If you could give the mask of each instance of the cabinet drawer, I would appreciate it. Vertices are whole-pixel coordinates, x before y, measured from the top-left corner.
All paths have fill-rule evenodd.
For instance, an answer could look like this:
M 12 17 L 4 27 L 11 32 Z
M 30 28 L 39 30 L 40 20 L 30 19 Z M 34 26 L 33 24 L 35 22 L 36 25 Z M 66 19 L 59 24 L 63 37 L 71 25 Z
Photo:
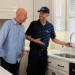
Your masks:
M 55 64 L 55 68 L 66 72 L 69 72 L 69 63 L 57 60 L 55 61 L 56 63 Z
M 55 67 L 55 59 L 48 57 L 48 67 Z
M 54 68 L 51 68 L 47 69 L 47 75 L 56 75 L 55 69 Z
M 69 75 L 69 73 L 63 71 L 50 67 L 47 69 L 47 71 L 46 75 Z

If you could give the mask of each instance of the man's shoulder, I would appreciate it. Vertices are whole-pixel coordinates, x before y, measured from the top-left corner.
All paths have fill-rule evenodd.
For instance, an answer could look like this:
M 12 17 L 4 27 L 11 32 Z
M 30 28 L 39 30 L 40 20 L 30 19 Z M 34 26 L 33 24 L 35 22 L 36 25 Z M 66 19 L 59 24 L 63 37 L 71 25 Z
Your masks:
M 10 23 L 11 20 L 6 20 L 5 23 Z
M 36 20 L 34 21 L 30 22 L 33 24 L 38 22 L 38 20 Z
M 9 26 L 11 20 L 8 20 L 4 22 L 3 26 Z
M 32 21 L 30 24 L 31 27 L 32 25 L 32 27 L 37 25 L 38 24 L 38 20 L 34 20 L 36 21 Z
M 47 25 L 50 25 L 48 26 L 53 27 L 53 24 L 47 21 Z

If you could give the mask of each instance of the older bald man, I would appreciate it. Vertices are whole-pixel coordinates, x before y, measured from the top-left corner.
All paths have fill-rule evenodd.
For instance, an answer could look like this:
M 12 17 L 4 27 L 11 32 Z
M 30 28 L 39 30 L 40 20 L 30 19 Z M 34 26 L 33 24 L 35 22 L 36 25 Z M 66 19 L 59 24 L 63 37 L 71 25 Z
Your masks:
M 27 20 L 27 11 L 23 8 L 19 8 L 16 13 L 16 17 L 14 19 L 6 21 L 1 29 L 0 34 L 0 57 L 2 57 L 1 62 L 1 66 L 3 67 L 14 75 L 18 75 L 19 66 L 20 62 L 20 60 L 24 55 L 24 50 L 25 36 L 25 32 L 24 27 L 22 23 L 25 22 L 26 18 Z

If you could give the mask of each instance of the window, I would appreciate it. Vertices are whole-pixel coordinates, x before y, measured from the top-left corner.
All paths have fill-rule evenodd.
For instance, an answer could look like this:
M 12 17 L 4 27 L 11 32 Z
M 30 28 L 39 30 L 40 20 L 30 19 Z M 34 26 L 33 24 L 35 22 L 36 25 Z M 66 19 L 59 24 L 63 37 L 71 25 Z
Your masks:
M 74 32 L 75 32 L 75 0 L 67 0 L 67 31 L 68 31 L 70 35 Z M 73 34 L 71 40 L 72 43 L 75 43 L 75 34 Z M 74 45 L 75 47 L 75 44 Z M 72 44 L 72 46 L 73 46 L 73 45 Z
M 54 11 L 53 9 L 53 16 L 54 14 L 53 19 L 53 23 L 56 31 L 61 30 L 65 30 L 65 0 L 52 0 L 53 2 L 53 7 Z
M 72 32 L 75 32 L 75 0 L 69 0 L 69 2 L 68 2 L 69 4 L 68 4 L 68 8 L 67 8 L 69 12 L 68 12 L 68 19 L 67 22 L 69 22 L 67 23 L 67 30 L 72 33 Z M 69 9 L 68 8 L 69 8 Z

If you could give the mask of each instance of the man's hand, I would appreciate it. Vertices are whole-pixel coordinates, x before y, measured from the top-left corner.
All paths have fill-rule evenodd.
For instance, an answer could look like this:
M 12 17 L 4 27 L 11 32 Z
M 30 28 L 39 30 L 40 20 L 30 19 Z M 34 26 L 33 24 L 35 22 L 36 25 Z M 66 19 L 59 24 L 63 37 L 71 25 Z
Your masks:
M 52 41 L 58 44 L 64 45 L 70 47 L 71 43 L 70 45 L 70 42 L 65 42 L 58 40 L 60 39 L 55 38 L 53 39 L 52 40 Z
M 63 45 L 70 47 L 71 43 L 70 45 L 70 42 L 67 42 Z
M 41 41 L 40 40 L 42 39 L 38 38 L 40 39 L 35 39 L 35 41 L 34 42 L 41 45 L 45 45 L 46 44 Z
M 19 57 L 20 58 L 22 58 L 24 55 L 24 50 L 23 50 Z
M 40 38 L 36 39 L 33 38 L 27 35 L 26 34 L 26 39 L 27 39 L 33 42 L 41 45 L 45 45 L 45 42 L 44 44 L 41 40 L 40 42 L 41 39 Z

